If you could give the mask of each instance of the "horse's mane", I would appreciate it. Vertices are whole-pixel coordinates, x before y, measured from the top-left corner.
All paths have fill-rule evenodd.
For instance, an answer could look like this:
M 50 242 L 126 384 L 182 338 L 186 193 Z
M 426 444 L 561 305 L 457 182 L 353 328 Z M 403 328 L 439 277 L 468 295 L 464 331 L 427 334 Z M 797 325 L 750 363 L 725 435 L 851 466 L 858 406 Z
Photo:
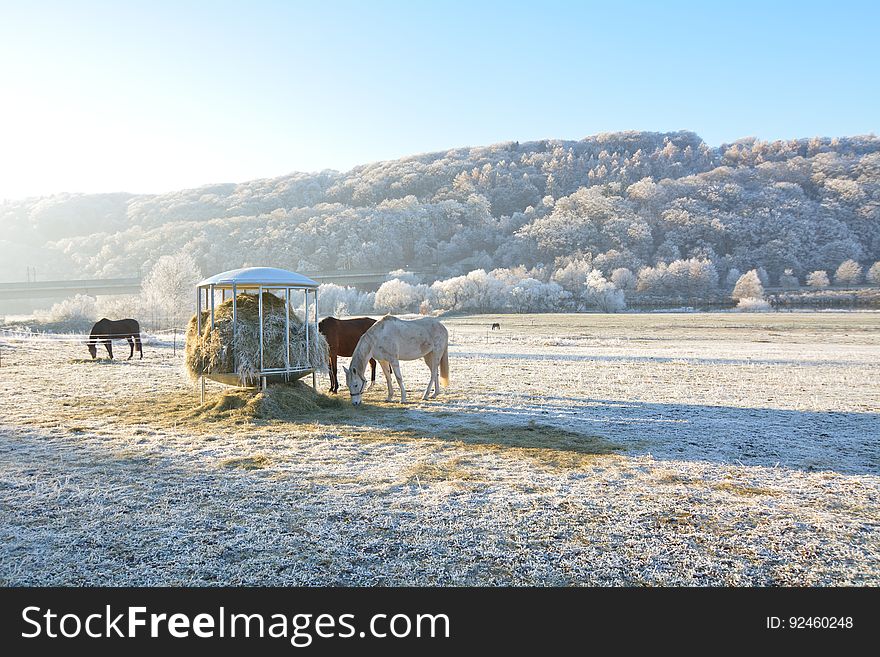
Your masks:
M 371 326 L 360 338 L 352 354 L 350 365 L 351 370 L 355 372 L 363 378 L 366 371 L 367 362 L 369 361 L 371 352 L 375 341 L 375 335 L 374 328 L 380 324 L 381 320 Z

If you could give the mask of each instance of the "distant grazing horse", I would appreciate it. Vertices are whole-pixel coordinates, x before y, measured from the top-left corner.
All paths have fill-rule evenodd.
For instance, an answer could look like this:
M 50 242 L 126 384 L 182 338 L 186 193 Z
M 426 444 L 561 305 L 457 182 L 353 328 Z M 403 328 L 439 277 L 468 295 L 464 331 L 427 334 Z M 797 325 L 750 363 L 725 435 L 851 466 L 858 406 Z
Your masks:
M 116 339 L 126 339 L 131 349 L 128 359 L 132 358 L 136 346 L 142 360 L 143 354 L 139 323 L 133 319 L 111 320 L 104 318 L 94 324 L 91 330 L 87 346 L 92 358 L 95 359 L 97 354 L 97 342 L 103 343 L 111 360 L 113 356 L 111 340 Z
M 491 326 L 491 330 L 500 330 L 501 328 L 500 323 L 493 323 Z
M 329 368 L 331 383 L 329 392 L 337 393 L 339 385 L 338 379 L 337 356 L 351 357 L 359 339 L 370 327 L 376 323 L 374 319 L 366 317 L 346 320 L 342 320 L 331 317 L 327 317 L 318 324 L 319 332 L 325 336 L 329 347 Z M 372 370 L 371 380 L 374 384 L 376 378 L 376 361 L 371 358 L 370 363 Z
M 372 326 L 359 340 L 352 356 L 350 369 L 344 368 L 348 388 L 354 405 L 359 405 L 366 383 L 364 375 L 367 360 L 372 357 L 379 361 L 388 387 L 387 401 L 391 401 L 393 394 L 390 371 L 393 370 L 401 391 L 401 403 L 406 403 L 406 392 L 400 370 L 399 361 L 423 358 L 430 369 L 431 378 L 423 396 L 427 400 L 433 386 L 433 398 L 439 394 L 439 382 L 448 385 L 449 378 L 448 343 L 448 331 L 436 318 L 428 317 L 412 320 L 404 320 L 387 315 Z

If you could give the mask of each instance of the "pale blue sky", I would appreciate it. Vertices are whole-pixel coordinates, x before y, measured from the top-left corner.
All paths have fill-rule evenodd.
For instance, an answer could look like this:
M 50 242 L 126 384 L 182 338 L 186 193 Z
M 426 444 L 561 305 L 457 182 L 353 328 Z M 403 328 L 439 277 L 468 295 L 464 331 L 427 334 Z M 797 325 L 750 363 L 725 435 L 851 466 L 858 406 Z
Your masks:
M 550 138 L 579 139 L 602 131 L 693 129 L 712 146 L 749 135 L 765 139 L 862 134 L 880 130 L 880 57 L 878 53 L 879 2 L 511 2 L 163 2 L 0 2 L 0 198 L 68 191 L 154 192 L 328 168 L 344 170 L 357 164 L 461 146 Z

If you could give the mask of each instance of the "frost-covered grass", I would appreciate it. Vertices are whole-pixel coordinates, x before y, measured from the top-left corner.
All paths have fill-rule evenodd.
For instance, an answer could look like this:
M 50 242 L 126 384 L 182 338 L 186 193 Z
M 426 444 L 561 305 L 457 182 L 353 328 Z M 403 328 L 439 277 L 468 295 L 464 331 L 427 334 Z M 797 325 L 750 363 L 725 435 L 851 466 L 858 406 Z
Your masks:
M 4 337 L 0 385 L 0 579 L 5 584 L 439 584 L 786 585 L 880 584 L 880 313 L 764 314 L 687 314 L 666 315 L 510 315 L 449 318 L 452 386 L 435 401 L 386 405 L 381 372 L 363 407 L 294 395 L 281 407 L 252 403 L 211 382 L 205 408 L 164 338 L 145 350 L 144 361 L 88 361 L 83 345 Z M 429 372 L 420 360 L 403 366 L 405 382 L 421 393 Z

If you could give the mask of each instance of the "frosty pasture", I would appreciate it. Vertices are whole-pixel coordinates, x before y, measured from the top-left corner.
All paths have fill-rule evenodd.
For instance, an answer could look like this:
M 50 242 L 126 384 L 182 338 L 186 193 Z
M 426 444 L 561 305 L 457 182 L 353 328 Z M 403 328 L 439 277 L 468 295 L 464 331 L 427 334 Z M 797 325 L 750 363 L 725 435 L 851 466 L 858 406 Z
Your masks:
M 255 419 L 227 404 L 219 384 L 208 385 L 211 407 L 198 409 L 198 397 L 166 340 L 146 341 L 144 361 L 88 362 L 84 345 L 0 337 L 0 584 L 559 585 L 880 585 L 880 313 L 775 314 L 485 315 L 444 319 L 450 333 L 451 386 L 435 401 L 385 404 L 382 377 L 357 409 L 347 399 L 282 420 Z M 413 393 L 425 388 L 429 370 L 418 360 L 403 366 L 404 379 Z

